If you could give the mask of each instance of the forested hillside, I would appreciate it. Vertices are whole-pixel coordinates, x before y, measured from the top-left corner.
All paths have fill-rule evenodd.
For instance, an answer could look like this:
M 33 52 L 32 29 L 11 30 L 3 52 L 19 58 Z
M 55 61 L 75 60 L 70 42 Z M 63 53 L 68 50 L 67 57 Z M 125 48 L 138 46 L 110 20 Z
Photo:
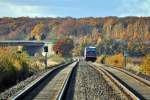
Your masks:
M 111 38 L 129 40 L 137 40 L 139 39 L 150 40 L 150 17 L 125 17 L 121 18 L 115 17 L 93 18 L 81 18 L 77 19 L 69 17 L 65 18 L 35 18 L 21 17 L 19 18 L 1 18 L 0 21 L 0 38 L 1 40 L 14 39 L 29 39 L 33 38 L 38 40 L 41 39 L 49 39 L 54 36 L 64 35 L 65 34 L 79 37 L 79 36 L 91 34 L 93 31 L 97 31 L 97 35 L 98 34 L 106 38 Z
M 131 50 L 136 48 L 136 50 L 139 49 L 144 48 L 138 45 L 142 42 L 149 41 L 150 39 L 150 17 L 120 17 L 122 18 L 117 17 L 113 17 L 95 18 L 90 17 L 88 18 L 77 18 L 79 19 L 69 17 L 63 18 L 35 18 L 22 17 L 18 18 L 1 18 L 0 21 L 0 40 L 42 40 L 55 41 L 60 38 L 70 37 L 74 40 L 74 44 L 80 48 L 76 48 L 76 54 L 80 54 L 82 52 L 81 48 L 87 45 L 95 45 L 100 48 L 101 44 L 104 42 L 108 45 L 116 42 L 116 40 L 127 41 L 129 45 Z M 110 54 L 113 52 L 107 52 Z M 131 44 L 136 43 L 133 45 Z M 116 48 L 116 46 L 113 47 Z

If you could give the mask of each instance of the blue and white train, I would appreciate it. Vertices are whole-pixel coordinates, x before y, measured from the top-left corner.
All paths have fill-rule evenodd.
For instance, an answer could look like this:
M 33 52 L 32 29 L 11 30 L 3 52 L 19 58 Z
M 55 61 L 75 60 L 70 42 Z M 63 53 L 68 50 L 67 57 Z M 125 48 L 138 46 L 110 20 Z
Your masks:
M 92 62 L 96 61 L 97 56 L 96 47 L 90 46 L 88 47 L 86 47 L 84 51 L 84 59 L 87 61 L 94 61 Z

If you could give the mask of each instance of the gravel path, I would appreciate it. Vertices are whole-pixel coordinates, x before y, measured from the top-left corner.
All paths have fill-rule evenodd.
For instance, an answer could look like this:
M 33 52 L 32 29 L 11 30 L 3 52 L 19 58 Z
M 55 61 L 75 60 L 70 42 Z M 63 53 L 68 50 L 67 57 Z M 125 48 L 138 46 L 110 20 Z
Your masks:
M 112 87 L 108 85 L 107 80 L 106 82 L 102 75 L 103 74 L 101 74 L 94 69 L 90 67 L 84 62 L 80 62 L 79 66 L 77 70 L 76 76 L 75 87 L 74 94 L 72 99 L 77 100 L 111 100 L 109 99 L 114 100 L 121 100 L 120 96 L 111 88 Z M 69 100 L 68 97 L 67 99 Z

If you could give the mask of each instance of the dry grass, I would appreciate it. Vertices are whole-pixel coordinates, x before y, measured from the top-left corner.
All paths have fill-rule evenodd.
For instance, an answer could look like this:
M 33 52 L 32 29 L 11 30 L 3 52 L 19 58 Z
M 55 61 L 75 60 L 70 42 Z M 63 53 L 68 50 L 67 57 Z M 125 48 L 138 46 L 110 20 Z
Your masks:
M 133 57 L 135 58 L 129 57 L 127 60 L 127 62 L 126 69 L 131 70 L 137 73 L 142 73 L 146 75 L 149 75 L 150 77 L 150 54 L 147 55 L 147 56 L 143 58 L 144 57 L 137 58 Z M 106 64 L 111 65 L 115 67 L 123 68 L 124 66 L 124 58 L 123 54 L 119 53 L 120 54 L 116 54 L 111 56 L 105 56 L 107 57 L 103 56 L 97 57 L 97 61 L 95 62 L 99 62 L 98 63 L 102 61 L 103 58 L 105 58 L 104 60 Z
M 35 57 L 31 57 L 25 52 L 17 53 L 17 47 L 6 47 L 4 48 L 0 48 L 0 85 L 0 92 L 9 87 L 15 84 L 16 84 L 16 82 L 23 80 L 37 72 L 41 70 L 45 69 L 45 65 L 44 62 L 45 58 L 43 56 Z M 52 66 L 58 64 L 62 62 L 64 62 L 64 58 L 61 57 L 56 55 L 54 55 L 48 58 L 48 66 Z
M 53 62 L 60 63 L 64 62 L 65 60 L 62 56 L 56 55 L 52 55 L 49 57 L 49 61 Z
M 37 67 L 35 64 L 36 60 L 35 58 L 33 62 L 32 58 L 31 60 L 27 53 L 23 52 L 21 53 L 17 53 L 17 48 L 15 47 L 7 47 L 5 48 L 0 48 L 0 82 L 1 86 L 0 87 L 0 91 L 2 91 L 6 88 L 14 84 L 18 81 L 24 80 L 26 78 L 34 73 L 38 70 L 39 70 L 38 66 L 40 65 L 38 63 Z
M 140 66 L 136 64 L 128 63 L 126 67 L 127 70 L 133 71 L 137 73 L 137 74 L 141 72 L 140 70 Z

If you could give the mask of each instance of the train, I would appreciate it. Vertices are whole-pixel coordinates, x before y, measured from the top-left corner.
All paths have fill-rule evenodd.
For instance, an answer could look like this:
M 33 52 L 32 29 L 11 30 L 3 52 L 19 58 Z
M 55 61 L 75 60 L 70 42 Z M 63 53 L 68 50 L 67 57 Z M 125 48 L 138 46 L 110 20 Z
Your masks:
M 97 58 L 97 56 L 96 47 L 92 46 L 88 46 L 90 47 L 85 47 L 84 52 L 84 58 L 86 61 L 90 61 L 95 62 Z

